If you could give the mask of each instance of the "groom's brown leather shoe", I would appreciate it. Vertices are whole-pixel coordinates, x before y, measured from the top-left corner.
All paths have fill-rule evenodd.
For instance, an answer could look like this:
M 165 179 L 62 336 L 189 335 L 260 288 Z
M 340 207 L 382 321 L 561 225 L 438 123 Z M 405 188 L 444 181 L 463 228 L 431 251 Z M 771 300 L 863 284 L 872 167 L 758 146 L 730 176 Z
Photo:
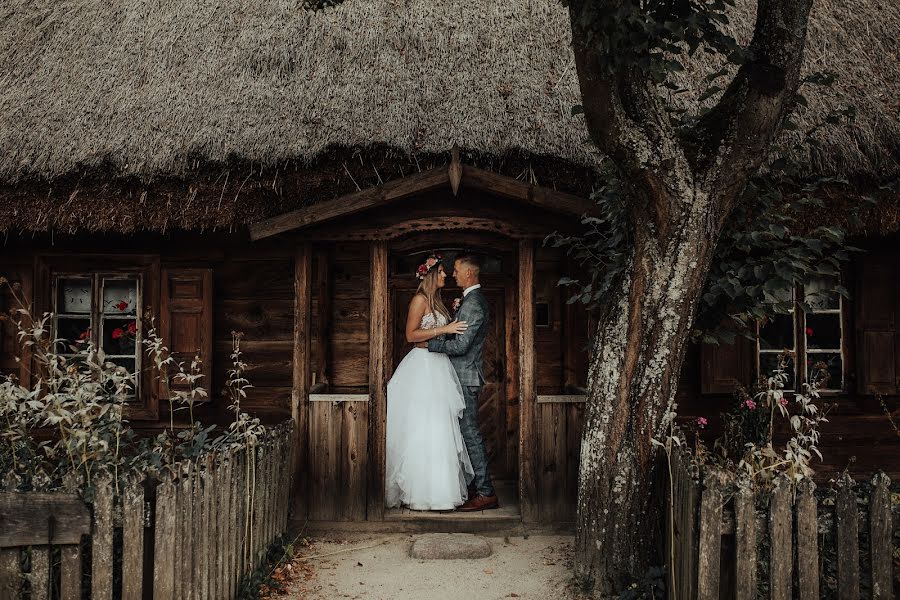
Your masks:
M 500 508 L 499 507 L 498 499 L 496 495 L 490 496 L 476 495 L 457 508 L 458 511 L 469 512 Z

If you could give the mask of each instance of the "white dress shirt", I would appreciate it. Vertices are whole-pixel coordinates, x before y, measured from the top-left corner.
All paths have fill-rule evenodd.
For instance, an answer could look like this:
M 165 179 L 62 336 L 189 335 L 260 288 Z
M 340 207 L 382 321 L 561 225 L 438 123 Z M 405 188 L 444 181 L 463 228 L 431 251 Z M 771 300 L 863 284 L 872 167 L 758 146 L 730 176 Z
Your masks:
M 466 288 L 463 292 L 463 297 L 467 296 L 470 292 L 476 289 L 478 289 L 482 286 L 480 284 L 476 284 Z

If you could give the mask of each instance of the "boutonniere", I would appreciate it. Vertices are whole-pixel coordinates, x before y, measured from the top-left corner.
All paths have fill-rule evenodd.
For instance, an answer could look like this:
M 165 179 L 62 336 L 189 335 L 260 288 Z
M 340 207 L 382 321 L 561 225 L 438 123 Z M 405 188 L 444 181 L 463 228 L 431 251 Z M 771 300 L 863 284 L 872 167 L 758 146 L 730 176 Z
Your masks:
M 458 312 L 459 309 L 461 304 L 461 299 L 462 298 L 458 297 L 452 301 L 451 308 L 454 314 Z

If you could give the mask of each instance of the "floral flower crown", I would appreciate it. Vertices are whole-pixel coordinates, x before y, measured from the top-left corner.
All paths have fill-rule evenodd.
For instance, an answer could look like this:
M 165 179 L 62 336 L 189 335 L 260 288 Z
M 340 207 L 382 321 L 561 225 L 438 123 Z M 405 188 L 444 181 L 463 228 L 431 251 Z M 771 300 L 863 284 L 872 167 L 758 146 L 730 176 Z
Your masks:
M 416 278 L 423 281 L 430 271 L 440 265 L 442 257 L 440 254 L 435 253 L 428 257 L 424 263 L 418 266 L 416 273 Z

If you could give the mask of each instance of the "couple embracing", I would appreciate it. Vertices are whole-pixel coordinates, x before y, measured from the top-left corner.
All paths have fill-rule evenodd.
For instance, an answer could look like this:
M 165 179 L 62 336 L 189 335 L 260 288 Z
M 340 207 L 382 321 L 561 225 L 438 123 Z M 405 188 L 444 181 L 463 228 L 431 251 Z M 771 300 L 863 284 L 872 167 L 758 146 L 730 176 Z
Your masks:
M 478 421 L 478 395 L 485 381 L 482 368 L 482 353 L 490 317 L 488 301 L 479 287 L 480 261 L 475 255 L 465 255 L 455 259 L 452 276 L 464 292 L 453 317 L 442 302 L 441 293 L 447 277 L 439 255 L 432 255 L 417 269 L 416 276 L 421 282 L 410 304 L 406 324 L 406 340 L 416 345 L 400 363 L 388 385 L 386 438 L 386 503 L 388 507 L 406 506 L 415 510 L 449 510 L 474 511 L 497 508 L 498 502 L 488 469 L 486 452 Z

